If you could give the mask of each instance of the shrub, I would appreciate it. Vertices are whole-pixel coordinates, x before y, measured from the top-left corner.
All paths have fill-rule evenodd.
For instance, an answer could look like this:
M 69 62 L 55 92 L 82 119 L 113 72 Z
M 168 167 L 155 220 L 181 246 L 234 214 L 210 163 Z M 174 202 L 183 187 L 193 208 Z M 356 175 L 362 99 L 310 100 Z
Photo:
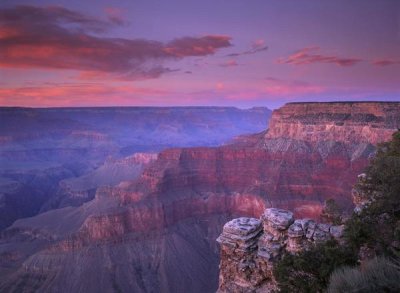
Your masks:
M 345 266 L 352 266 L 356 264 L 359 247 L 366 246 L 373 249 L 378 255 L 391 256 L 400 255 L 400 130 L 393 135 L 392 141 L 384 143 L 379 146 L 375 157 L 366 171 L 366 179 L 357 186 L 363 196 L 371 203 L 358 214 L 354 214 L 345 224 L 345 234 L 346 246 L 340 246 L 334 241 L 329 241 L 297 255 L 286 254 L 275 266 L 274 274 L 281 292 L 324 292 L 330 280 L 329 292 L 400 292 L 400 272 L 398 264 L 394 264 L 383 258 L 376 259 L 367 264 L 362 271 L 355 268 L 339 268 Z M 339 209 L 333 201 L 327 201 L 323 216 L 328 220 L 339 222 Z
M 296 255 L 286 254 L 277 264 L 274 270 L 274 274 L 281 292 L 322 292 L 327 286 L 331 273 L 337 268 L 344 265 L 355 265 L 356 261 L 356 256 L 354 252 L 343 246 L 338 245 L 336 241 L 332 240 L 316 246 L 310 250 L 301 252 L 300 254 Z
M 349 245 L 356 249 L 364 245 L 366 245 L 374 249 L 378 254 L 392 256 L 396 256 L 400 252 L 391 244 L 400 242 L 400 139 L 400 130 L 393 135 L 393 140 L 379 146 L 375 157 L 369 166 L 366 171 L 366 179 L 362 182 L 358 183 L 358 188 L 370 204 L 362 210 L 360 214 L 354 214 L 346 224 L 345 237 Z
M 381 257 L 368 261 L 362 269 L 356 268 L 346 267 L 335 270 L 330 279 L 329 286 L 327 292 L 332 293 L 359 292 L 400 292 L 400 267 L 398 263 L 392 262 L 387 259 Z
M 338 205 L 334 199 L 327 199 L 324 204 L 324 207 L 321 214 L 321 217 L 323 221 L 330 223 L 334 225 L 341 225 L 342 223 L 342 219 L 343 211 L 339 205 Z

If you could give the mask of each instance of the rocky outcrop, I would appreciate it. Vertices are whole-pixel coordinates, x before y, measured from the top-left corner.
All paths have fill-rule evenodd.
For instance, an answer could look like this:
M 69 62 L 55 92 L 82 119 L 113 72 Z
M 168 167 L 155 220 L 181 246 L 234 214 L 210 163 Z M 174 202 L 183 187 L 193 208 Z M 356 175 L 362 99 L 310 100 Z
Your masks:
M 255 292 L 273 292 L 277 289 L 273 274 L 274 264 L 286 253 L 294 254 L 331 239 L 342 241 L 343 231 L 343 226 L 335 226 L 318 223 L 310 219 L 294 219 L 292 212 L 286 210 L 270 208 L 265 210 L 260 219 L 250 218 L 240 218 L 234 219 L 224 225 L 222 234 L 217 239 L 221 248 L 221 256 L 218 292 L 240 293 Z

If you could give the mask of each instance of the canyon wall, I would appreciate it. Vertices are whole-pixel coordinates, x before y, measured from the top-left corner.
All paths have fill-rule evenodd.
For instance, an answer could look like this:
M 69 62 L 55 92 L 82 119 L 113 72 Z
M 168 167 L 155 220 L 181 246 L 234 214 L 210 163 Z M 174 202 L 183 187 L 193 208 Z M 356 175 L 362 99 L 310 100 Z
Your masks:
M 234 196 L 253 196 L 260 200 L 259 211 L 267 206 L 286 208 L 294 211 L 296 215 L 317 218 L 326 199 L 333 198 L 345 209 L 352 210 L 352 203 L 350 193 L 357 176 L 367 164 L 369 156 L 373 155 L 377 143 L 388 140 L 400 124 L 400 103 L 352 103 L 292 103 L 274 111 L 270 123 L 270 127 L 266 132 L 250 136 L 240 137 L 231 144 L 216 148 L 183 148 L 166 150 L 159 155 L 159 159 L 145 171 L 139 180 L 126 187 L 123 193 L 126 201 L 147 197 L 175 199 L 205 196 L 209 194 L 227 197 Z M 247 215 L 253 215 L 250 209 Z
M 367 143 L 375 145 L 390 138 L 393 130 L 400 126 L 399 123 L 398 103 L 356 102 L 347 102 L 311 103 L 290 103 L 281 108 L 274 111 L 270 124 L 269 130 L 265 137 L 266 139 L 287 138 L 306 141 L 312 143 L 317 143 L 323 141 L 333 141 L 348 144 L 354 144 Z
M 139 152 L 154 153 L 170 147 L 215 146 L 220 145 L 243 133 L 251 133 L 263 130 L 268 122 L 271 111 L 263 107 L 247 109 L 239 109 L 232 107 L 115 107 L 93 108 L 32 108 L 0 107 L 0 230 L 9 226 L 17 219 L 32 216 L 51 209 L 69 206 L 77 206 L 94 198 L 97 186 L 114 185 L 125 180 L 131 180 L 141 172 L 142 163 L 124 165 L 122 161 Z
M 352 208 L 350 191 L 358 175 L 366 165 L 375 148 L 374 144 L 389 139 L 400 123 L 400 103 L 307 103 L 303 104 L 288 104 L 273 113 L 271 127 L 265 132 L 239 137 L 230 144 L 218 147 L 173 148 L 163 151 L 145 169 L 139 178 L 122 182 L 113 187 L 98 189 L 95 198 L 79 207 L 69 207 L 50 211 L 29 219 L 19 220 L 4 232 L 0 241 L 1 269 L 0 290 L 10 290 L 35 286 L 45 292 L 78 292 L 84 288 L 85 292 L 133 291 L 138 292 L 214 292 L 218 285 L 218 247 L 215 240 L 221 232 L 223 224 L 234 218 L 245 216 L 259 218 L 266 208 L 278 208 L 291 210 L 296 218 L 310 217 L 317 220 L 325 199 L 333 198 L 344 207 Z M 298 249 L 297 240 L 303 243 L 333 236 L 330 227 L 317 225 L 310 241 L 301 221 L 287 224 L 293 224 L 293 233 L 304 234 L 295 241 L 280 242 L 281 248 Z M 247 239 L 241 248 L 253 249 L 255 242 L 250 239 L 261 231 L 259 220 L 248 220 L 256 225 L 247 234 L 239 234 Z M 264 257 L 275 252 L 259 251 Z M 262 241 L 269 245 L 268 239 L 261 237 L 256 242 Z M 372 135 L 360 136 L 360 129 Z M 239 283 L 250 282 L 245 275 Z M 334 127 L 325 127 L 326 123 L 334 123 Z M 335 116 L 335 110 L 342 114 Z M 371 116 L 378 117 L 372 122 Z

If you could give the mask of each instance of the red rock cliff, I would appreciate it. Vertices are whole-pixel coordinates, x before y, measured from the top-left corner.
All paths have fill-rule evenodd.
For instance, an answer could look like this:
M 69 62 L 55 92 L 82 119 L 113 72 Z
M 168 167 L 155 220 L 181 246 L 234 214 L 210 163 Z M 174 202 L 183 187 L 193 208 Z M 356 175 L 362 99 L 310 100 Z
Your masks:
M 347 143 L 367 143 L 376 144 L 390 138 L 393 131 L 396 127 L 400 127 L 399 114 L 399 103 L 353 102 L 334 102 L 330 103 L 290 103 L 281 108 L 274 111 L 270 123 L 269 129 L 265 137 L 266 139 L 287 138 L 306 141 L 315 143 L 328 140 Z
M 389 139 L 400 124 L 400 103 L 352 103 L 292 103 L 274 111 L 269 129 L 264 136 L 256 135 L 254 140 L 246 138 L 248 143 L 237 142 L 231 145 L 215 148 L 195 148 L 173 149 L 162 152 L 156 162 L 144 172 L 143 176 L 121 192 L 122 201 L 127 202 L 147 198 L 156 198 L 170 201 L 214 195 L 212 198 L 236 196 L 251 196 L 259 198 L 265 205 L 290 209 L 300 216 L 318 217 L 324 200 L 328 198 L 334 198 L 344 206 L 351 206 L 350 192 L 357 176 L 367 164 L 369 156 L 374 152 L 375 144 Z M 253 208 L 246 214 L 256 216 Z
M 237 216 L 250 216 L 258 218 L 265 209 L 270 207 L 289 209 L 298 217 L 318 217 L 325 199 L 334 198 L 341 204 L 352 209 L 351 190 L 357 176 L 367 164 L 368 158 L 375 150 L 374 144 L 388 139 L 400 124 L 400 103 L 305 103 L 287 105 L 274 111 L 270 129 L 264 133 L 245 137 L 230 145 L 211 148 L 180 148 L 163 151 L 145 170 L 139 179 L 121 184 L 117 187 L 98 191 L 95 199 L 79 208 L 69 208 L 57 210 L 20 222 L 13 226 L 14 232 L 0 244 L 0 254 L 12 252 L 23 256 L 14 263 L 16 271 L 7 268 L 11 275 L 0 282 L 0 290 L 14 288 L 21 277 L 30 274 L 25 279 L 36 282 L 38 271 L 44 283 L 35 286 L 44 290 L 47 285 L 49 291 L 62 288 L 61 292 L 72 292 L 84 287 L 89 292 L 118 289 L 122 291 L 149 292 L 186 292 L 189 287 L 191 292 L 212 292 L 217 289 L 218 257 L 215 240 L 220 233 L 224 222 Z M 27 240 L 35 244 L 35 250 L 25 250 Z

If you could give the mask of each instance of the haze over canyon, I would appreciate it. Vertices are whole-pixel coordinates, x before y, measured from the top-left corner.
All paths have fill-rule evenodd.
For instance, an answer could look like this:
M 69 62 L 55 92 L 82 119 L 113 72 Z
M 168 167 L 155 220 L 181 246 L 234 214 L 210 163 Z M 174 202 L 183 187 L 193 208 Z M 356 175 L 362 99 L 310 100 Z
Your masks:
M 52 110 L 18 109 L 2 109 L 23 117 L 19 123 L 42 123 L 52 128 L 58 116 L 70 121 L 49 136 L 39 136 L 21 131 L 13 138 L 4 129 L 2 159 L 9 164 L 23 163 L 11 158 L 14 153 L 23 154 L 32 169 L 23 168 L 24 172 L 37 174 L 38 166 L 33 164 L 41 156 L 49 157 L 49 162 L 58 166 L 41 166 L 42 172 L 52 174 L 58 169 L 69 174 L 53 178 L 52 192 L 38 204 L 34 203 L 36 216 L 17 220 L 2 232 L 0 241 L 1 267 L 0 289 L 4 291 L 79 292 L 215 292 L 218 286 L 219 248 L 216 241 L 226 221 L 239 216 L 252 216 L 258 218 L 267 207 L 284 208 L 291 210 L 298 216 L 318 219 L 325 199 L 333 198 L 347 211 L 352 210 L 351 191 L 353 185 L 374 152 L 376 144 L 388 140 L 400 124 L 400 102 L 343 102 L 339 103 L 290 103 L 274 111 L 267 127 L 268 110 L 259 108 L 247 110 L 228 108 L 139 109 L 56 109 Z M 153 111 L 171 114 L 158 132 L 164 139 L 176 134 L 176 129 L 186 130 L 183 141 L 172 139 L 172 147 L 155 154 L 157 142 L 145 150 L 136 134 L 151 129 Z M 32 197 L 15 191 L 22 181 L 18 176 L 14 165 L 14 172 L 3 170 L 4 186 L 8 186 L 1 198 L 24 196 L 33 201 Z M 140 121 L 149 121 L 146 127 L 135 124 L 132 117 L 140 117 Z M 46 146 L 46 152 L 41 148 L 29 151 L 35 143 Z M 201 115 L 201 125 L 196 124 L 195 115 Z M 15 210 L 20 211 L 27 207 L 13 205 Z M 181 114 L 185 117 L 184 123 L 177 123 Z M 79 159 L 71 162 L 71 152 Z M 191 133 L 196 130 L 194 136 L 202 140 L 193 140 Z M 140 111 L 134 115 L 122 115 L 131 112 Z M 104 119 L 97 119 L 99 111 Z M 116 131 L 113 123 L 119 123 Z M 15 187 L 11 188 L 11 178 Z

